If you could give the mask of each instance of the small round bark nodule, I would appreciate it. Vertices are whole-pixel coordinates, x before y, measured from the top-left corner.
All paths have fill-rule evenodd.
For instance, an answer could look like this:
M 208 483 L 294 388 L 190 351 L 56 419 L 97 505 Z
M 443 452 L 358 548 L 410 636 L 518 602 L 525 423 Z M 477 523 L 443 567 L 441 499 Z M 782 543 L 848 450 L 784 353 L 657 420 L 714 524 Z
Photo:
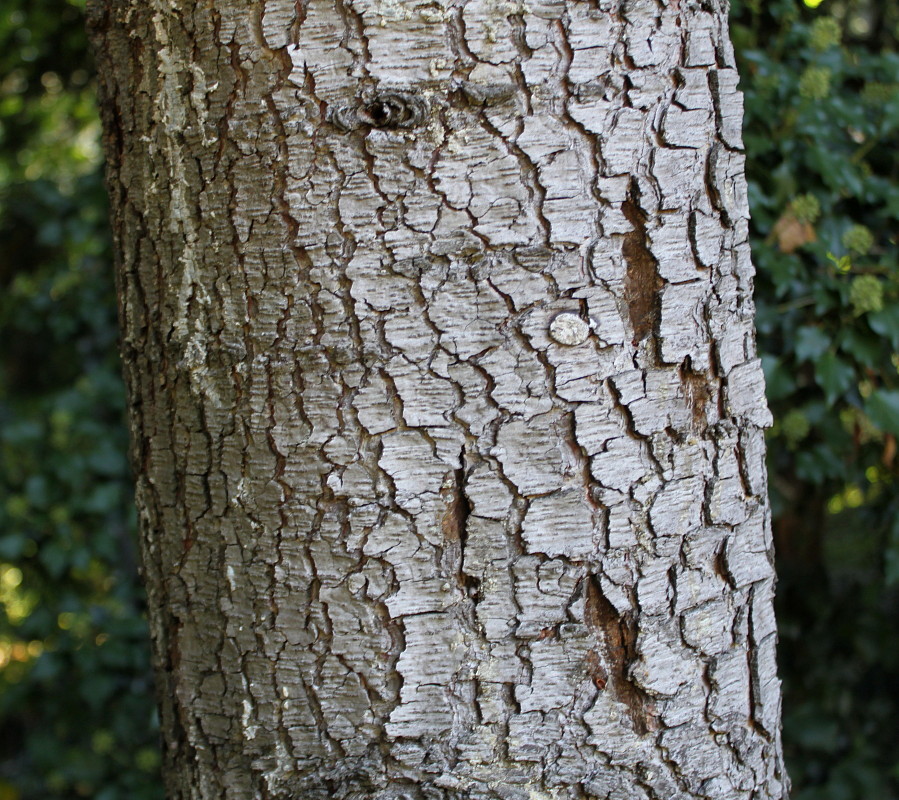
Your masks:
M 553 318 L 550 324 L 549 331 L 551 338 L 559 344 L 573 346 L 585 343 L 590 335 L 591 325 L 577 314 L 572 312 L 562 312 Z
M 787 783 L 782 764 L 763 428 L 770 422 L 754 340 L 740 103 L 723 2 L 461 0 L 441 5 L 362 0 L 111 0 L 90 18 L 100 74 L 138 508 L 170 800 L 249 800 L 255 798 L 410 800 L 783 800 Z

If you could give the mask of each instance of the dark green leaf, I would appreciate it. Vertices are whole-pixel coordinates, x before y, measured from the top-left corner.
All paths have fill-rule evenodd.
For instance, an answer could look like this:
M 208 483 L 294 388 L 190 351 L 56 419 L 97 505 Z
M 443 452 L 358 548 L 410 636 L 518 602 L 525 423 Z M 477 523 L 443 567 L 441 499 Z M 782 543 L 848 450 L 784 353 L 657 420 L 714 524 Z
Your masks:
M 869 326 L 875 332 L 889 341 L 894 349 L 899 350 L 899 307 L 895 304 L 875 313 L 869 313 L 867 316 Z
M 761 358 L 763 370 L 765 375 L 768 400 L 777 400 L 789 396 L 795 389 L 795 380 L 791 372 L 780 359 L 764 354 Z
M 815 366 L 815 373 L 818 384 L 824 390 L 827 403 L 831 405 L 852 386 L 855 378 L 855 370 L 832 352 L 826 352 L 818 360 Z
M 795 355 L 798 361 L 815 361 L 831 347 L 831 338 L 821 327 L 803 326 L 798 329 L 796 333 Z
M 874 391 L 866 401 L 865 410 L 868 416 L 875 425 L 883 431 L 899 435 L 899 390 L 878 389 Z

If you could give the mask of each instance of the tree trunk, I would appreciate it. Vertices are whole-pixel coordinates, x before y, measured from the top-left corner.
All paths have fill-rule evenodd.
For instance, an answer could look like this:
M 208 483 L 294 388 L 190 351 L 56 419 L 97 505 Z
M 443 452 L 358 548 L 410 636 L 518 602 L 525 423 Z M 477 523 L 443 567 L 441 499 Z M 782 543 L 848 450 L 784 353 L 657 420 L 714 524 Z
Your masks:
M 412 800 L 784 798 L 763 429 L 769 420 L 754 342 L 739 93 L 721 0 L 108 0 L 89 12 L 101 77 L 143 556 L 165 741 L 165 780 L 171 800 L 408 798 Z

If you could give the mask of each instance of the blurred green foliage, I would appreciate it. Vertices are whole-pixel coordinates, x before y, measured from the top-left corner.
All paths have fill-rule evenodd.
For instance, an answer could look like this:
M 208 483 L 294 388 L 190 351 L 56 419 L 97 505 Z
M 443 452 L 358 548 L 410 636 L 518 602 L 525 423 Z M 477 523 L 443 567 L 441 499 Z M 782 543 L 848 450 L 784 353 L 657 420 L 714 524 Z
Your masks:
M 746 139 L 756 265 L 759 336 L 776 423 L 769 440 L 779 575 L 780 662 L 785 691 L 784 737 L 796 800 L 899 800 L 899 491 L 899 275 L 896 219 L 899 215 L 899 2 L 895 0 L 733 0 L 732 29 L 746 96 Z M 95 798 L 99 800 L 156 800 L 162 797 L 146 629 L 137 574 L 123 416 L 124 400 L 115 351 L 115 304 L 91 74 L 79 0 L 4 0 L 0 15 L 0 432 L 0 800 Z
M 123 415 L 124 395 L 115 349 L 115 298 L 100 159 L 95 93 L 79 5 L 52 0 L 4 0 L 0 14 L 0 285 L 0 729 L 0 800 L 93 798 L 97 800 L 156 800 L 162 797 L 155 713 L 149 674 L 148 634 L 138 585 Z
M 778 565 L 779 662 L 784 683 L 784 742 L 796 800 L 896 800 L 899 796 L 899 454 L 899 225 L 899 2 L 890 0 L 734 0 L 731 27 L 745 94 L 745 137 L 757 281 L 758 331 L 776 423 L 769 437 L 769 463 Z

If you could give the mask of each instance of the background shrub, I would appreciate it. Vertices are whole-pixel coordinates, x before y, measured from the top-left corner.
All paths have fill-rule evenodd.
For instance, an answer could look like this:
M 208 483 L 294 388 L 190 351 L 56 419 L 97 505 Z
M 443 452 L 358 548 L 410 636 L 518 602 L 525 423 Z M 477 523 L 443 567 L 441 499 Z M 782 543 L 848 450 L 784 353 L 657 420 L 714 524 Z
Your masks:
M 732 6 L 732 30 L 746 99 L 745 137 L 757 280 L 758 330 L 775 424 L 769 436 L 769 466 L 779 578 L 777 608 L 780 632 L 779 662 L 784 683 L 784 742 L 796 800 L 854 800 L 899 798 L 899 591 L 899 470 L 896 439 L 899 429 L 899 273 L 897 267 L 899 220 L 899 5 L 893 0 L 772 0 L 737 0 Z
M 115 299 L 99 147 L 99 127 L 80 5 L 51 0 L 4 0 L 0 14 L 0 271 L 0 657 L 0 800 L 91 798 L 98 800 L 161 800 L 158 747 L 147 638 L 137 572 L 123 414 L 124 392 L 116 353 Z

